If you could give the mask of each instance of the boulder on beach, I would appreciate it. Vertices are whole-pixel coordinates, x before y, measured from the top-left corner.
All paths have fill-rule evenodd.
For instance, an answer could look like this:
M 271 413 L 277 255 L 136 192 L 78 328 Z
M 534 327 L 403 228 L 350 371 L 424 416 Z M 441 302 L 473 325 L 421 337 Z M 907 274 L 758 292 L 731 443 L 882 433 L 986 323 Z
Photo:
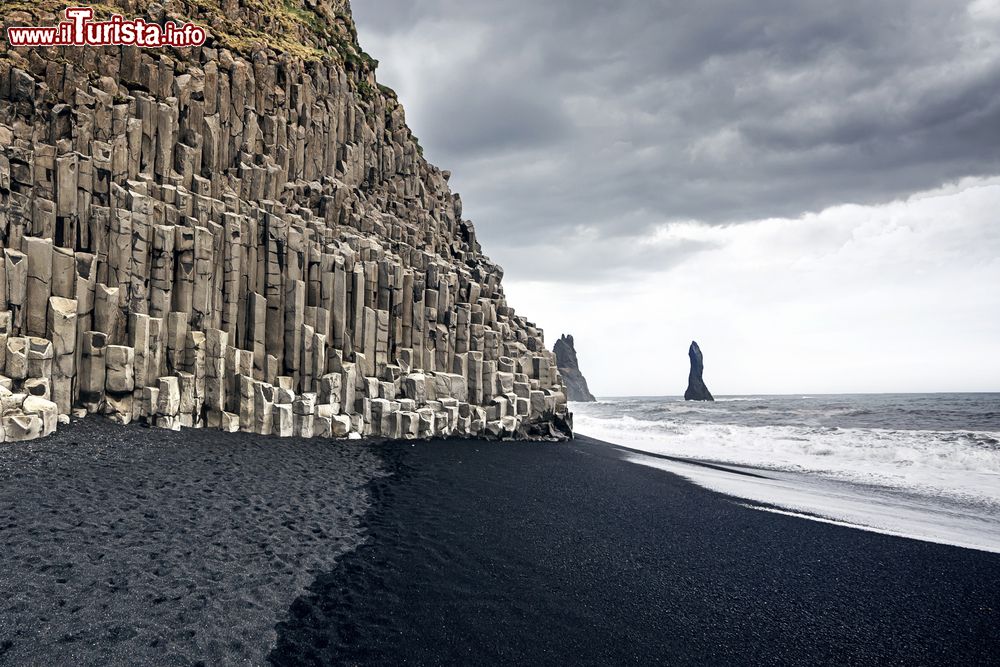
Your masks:
M 569 401 L 580 402 L 596 402 L 595 397 L 590 393 L 587 381 L 579 369 L 578 359 L 574 344 L 574 338 L 570 335 L 562 335 L 553 348 L 557 361 L 557 365 L 567 391 L 567 397 Z
M 714 398 L 708 389 L 703 379 L 704 364 L 703 361 L 703 355 L 697 343 L 692 341 L 689 351 L 690 365 L 689 381 L 685 396 L 685 401 L 714 401 Z

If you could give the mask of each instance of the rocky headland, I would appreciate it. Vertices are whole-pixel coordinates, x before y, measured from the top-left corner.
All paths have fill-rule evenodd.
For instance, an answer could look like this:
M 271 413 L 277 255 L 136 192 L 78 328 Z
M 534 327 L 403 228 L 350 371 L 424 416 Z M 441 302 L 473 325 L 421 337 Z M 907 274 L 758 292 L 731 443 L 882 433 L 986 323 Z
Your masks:
M 596 398 L 590 392 L 587 381 L 580 370 L 577 355 L 575 348 L 573 336 L 569 335 L 562 335 L 556 342 L 553 349 L 556 357 L 557 365 L 565 386 L 568 400 L 576 402 L 595 402 Z

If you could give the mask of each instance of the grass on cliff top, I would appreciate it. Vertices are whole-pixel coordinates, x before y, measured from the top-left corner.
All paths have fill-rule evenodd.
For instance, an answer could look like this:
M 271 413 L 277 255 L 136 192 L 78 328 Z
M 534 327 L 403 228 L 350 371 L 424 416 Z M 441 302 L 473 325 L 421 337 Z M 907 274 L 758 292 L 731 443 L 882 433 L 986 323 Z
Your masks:
M 390 88 L 380 84 L 372 87 L 364 76 L 375 71 L 379 62 L 362 50 L 357 40 L 357 31 L 352 18 L 347 11 L 335 11 L 333 20 L 303 4 L 301 0 L 240 0 L 239 4 L 249 15 L 270 18 L 270 23 L 244 20 L 239 13 L 227 14 L 219 0 L 180 0 L 171 6 L 173 16 L 193 21 L 208 28 L 219 45 L 245 55 L 251 54 L 259 48 L 267 48 L 309 61 L 317 61 L 326 58 L 339 59 L 347 70 L 361 75 L 350 79 L 358 95 L 366 103 L 373 104 L 378 96 L 385 98 L 387 114 L 399 105 L 398 95 Z M 0 0 L 0 24 L 10 24 L 9 16 L 16 11 L 32 16 L 36 25 L 50 25 L 63 18 L 65 9 L 74 4 L 66 0 Z M 95 11 L 95 19 L 103 20 L 117 13 L 129 18 L 145 15 L 144 3 L 134 0 L 109 0 L 102 3 L 88 3 Z M 424 154 L 419 141 L 410 133 L 419 153 Z M 0 59 L 10 55 L 0 48 Z
M 24 12 L 36 17 L 42 16 L 46 14 L 53 14 L 60 20 L 65 18 L 64 12 L 66 8 L 82 4 L 64 1 L 42 0 L 31 1 L 17 0 L 4 0 L 0 5 L 0 16 L 8 23 L 7 15 L 14 12 Z M 113 13 L 121 13 L 125 10 L 120 6 L 98 3 L 86 3 L 85 6 L 93 8 L 96 16 L 109 15 Z
M 262 46 L 308 60 L 320 60 L 326 57 L 338 58 L 350 69 L 365 72 L 375 71 L 377 61 L 361 49 L 352 17 L 347 12 L 337 11 L 331 20 L 297 0 L 240 0 L 240 6 L 248 16 L 270 18 L 269 23 L 247 20 L 239 13 L 227 13 L 219 0 L 181 0 L 170 7 L 175 15 L 206 26 L 221 46 L 242 53 L 250 53 Z M 5 0 L 0 3 L 0 16 L 6 17 L 13 12 L 24 12 L 40 20 L 50 15 L 62 20 L 64 10 L 73 4 L 63 0 Z M 112 0 L 102 3 L 86 3 L 94 8 L 96 18 L 104 19 L 115 13 L 131 17 L 145 14 L 145 6 L 132 0 Z

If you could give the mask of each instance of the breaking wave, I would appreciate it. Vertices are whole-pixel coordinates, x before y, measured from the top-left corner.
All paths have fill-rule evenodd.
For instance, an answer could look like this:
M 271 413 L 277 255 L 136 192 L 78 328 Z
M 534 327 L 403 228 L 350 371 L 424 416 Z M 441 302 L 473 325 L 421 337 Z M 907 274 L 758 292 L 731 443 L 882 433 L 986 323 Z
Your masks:
M 953 424 L 964 407 L 949 406 L 938 420 L 922 408 L 925 398 L 898 397 L 892 410 L 871 397 L 808 399 L 814 405 L 802 406 L 808 400 L 798 398 L 753 397 L 727 402 L 739 408 L 716 404 L 690 404 L 668 399 L 633 399 L 574 405 L 576 430 L 581 434 L 651 453 L 768 469 L 809 473 L 833 479 L 1000 507 L 1000 428 L 926 428 Z M 898 428 L 908 415 L 918 415 L 922 428 Z M 897 427 L 872 426 L 880 419 Z M 970 418 L 964 421 L 979 426 L 990 424 Z

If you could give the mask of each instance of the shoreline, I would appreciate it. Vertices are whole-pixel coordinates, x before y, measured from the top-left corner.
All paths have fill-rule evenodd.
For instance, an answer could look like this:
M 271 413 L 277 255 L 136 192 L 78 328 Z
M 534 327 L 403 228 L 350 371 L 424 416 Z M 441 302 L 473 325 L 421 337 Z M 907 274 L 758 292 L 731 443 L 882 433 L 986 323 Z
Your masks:
M 704 489 L 718 493 L 751 509 L 782 514 L 867 531 L 950 546 L 1000 554 L 1000 524 L 997 507 L 958 501 L 952 498 L 925 496 L 898 489 L 829 478 L 810 472 L 777 470 L 702 461 L 623 448 L 629 462 L 661 470 L 680 477 Z

